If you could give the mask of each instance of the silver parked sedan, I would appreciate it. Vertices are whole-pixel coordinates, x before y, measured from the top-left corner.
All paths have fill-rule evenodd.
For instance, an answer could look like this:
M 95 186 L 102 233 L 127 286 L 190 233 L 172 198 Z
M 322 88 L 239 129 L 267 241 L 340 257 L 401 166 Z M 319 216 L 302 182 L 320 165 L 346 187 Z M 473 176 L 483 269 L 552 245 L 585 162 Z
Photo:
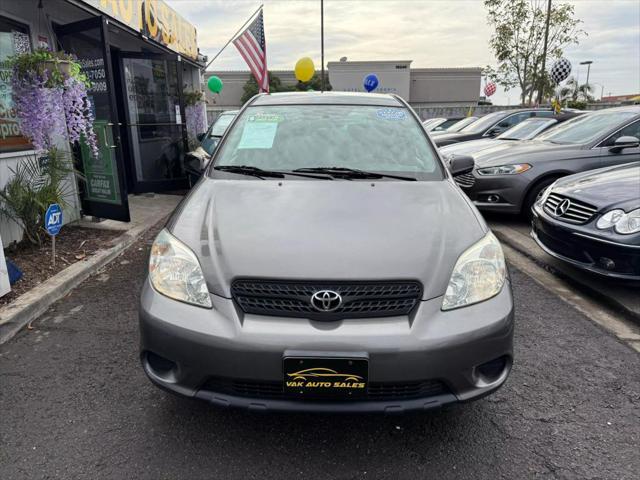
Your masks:
M 414 112 L 400 97 L 378 94 L 298 92 L 256 96 L 244 107 L 223 139 L 207 171 L 153 243 L 140 305 L 141 359 L 144 370 L 152 382 L 165 389 L 219 405 L 264 410 L 371 412 L 396 412 L 427 409 L 449 403 L 475 399 L 494 391 L 504 383 L 512 366 L 513 298 L 501 247 L 470 200 L 460 192 Z M 468 172 L 474 166 L 471 157 L 459 157 L 449 165 L 453 173 Z
M 602 110 L 577 117 L 563 123 L 538 136 L 534 139 L 505 144 L 498 149 L 486 149 L 473 154 L 476 166 L 473 172 L 455 175 L 456 181 L 479 209 L 496 212 L 529 214 L 538 196 L 550 185 L 561 177 L 594 169 L 617 165 L 640 160 L 640 106 L 628 106 Z

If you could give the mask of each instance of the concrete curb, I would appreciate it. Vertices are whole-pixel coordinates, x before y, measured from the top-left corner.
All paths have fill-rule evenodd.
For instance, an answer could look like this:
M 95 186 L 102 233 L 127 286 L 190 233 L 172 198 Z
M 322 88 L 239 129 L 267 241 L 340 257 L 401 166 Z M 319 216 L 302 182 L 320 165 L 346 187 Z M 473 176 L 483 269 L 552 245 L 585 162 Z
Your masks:
M 529 245 L 514 235 L 509 234 L 509 232 L 497 228 L 492 230 L 499 240 L 509 246 L 513 249 L 531 260 L 557 277 L 567 282 L 595 298 L 628 317 L 637 324 L 640 324 L 640 315 L 635 311 L 629 308 L 623 303 L 616 300 L 616 299 L 604 294 L 593 287 L 586 282 L 581 281 L 579 277 L 574 277 L 564 273 L 545 261 L 540 252 L 531 253 Z
M 130 229 L 117 238 L 118 243 L 106 250 L 100 251 L 85 261 L 75 263 L 19 297 L 12 303 L 0 309 L 0 345 L 11 339 L 24 327 L 44 313 L 52 304 L 67 294 L 85 280 L 115 259 L 154 225 L 143 224 Z

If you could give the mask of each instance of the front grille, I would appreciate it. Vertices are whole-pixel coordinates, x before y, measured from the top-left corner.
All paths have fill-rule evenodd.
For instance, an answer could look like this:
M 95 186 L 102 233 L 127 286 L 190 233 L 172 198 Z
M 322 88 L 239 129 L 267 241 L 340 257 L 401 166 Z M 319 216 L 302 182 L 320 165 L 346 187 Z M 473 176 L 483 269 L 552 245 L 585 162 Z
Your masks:
M 597 211 L 597 207 L 556 193 L 551 193 L 546 200 L 544 206 L 545 212 L 562 221 L 577 224 L 583 224 L 588 222 L 594 215 Z
M 369 384 L 365 400 L 398 400 L 429 397 L 449 393 L 448 389 L 444 383 L 438 380 L 428 380 L 422 381 L 405 383 L 373 382 Z M 200 390 L 244 397 L 270 399 L 279 399 L 288 398 L 284 392 L 282 382 L 265 382 L 246 380 L 236 380 L 218 377 L 211 377 L 202 386 Z M 327 401 L 327 398 L 321 397 L 317 399 Z M 351 399 L 345 397 L 345 402 Z
M 422 287 L 419 282 L 411 281 L 376 282 L 296 282 L 255 279 L 240 279 L 233 282 L 231 291 L 234 299 L 245 313 L 264 315 L 298 317 L 322 320 L 336 320 L 344 318 L 381 317 L 408 315 L 419 302 L 422 294 Z M 338 293 L 342 299 L 342 303 L 332 311 L 321 311 L 312 305 L 311 300 L 313 294 L 323 290 L 329 290 Z
M 471 188 L 475 183 L 475 178 L 472 172 L 469 172 L 469 173 L 458 175 L 454 177 L 454 181 L 462 188 Z

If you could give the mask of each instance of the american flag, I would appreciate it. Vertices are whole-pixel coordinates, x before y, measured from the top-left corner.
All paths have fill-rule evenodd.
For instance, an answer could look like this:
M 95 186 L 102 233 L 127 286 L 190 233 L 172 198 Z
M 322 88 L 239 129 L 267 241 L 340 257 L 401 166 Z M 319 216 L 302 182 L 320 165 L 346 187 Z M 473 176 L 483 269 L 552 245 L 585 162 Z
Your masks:
M 255 78 L 261 92 L 269 93 L 269 83 L 266 58 L 266 49 L 263 18 L 263 13 L 261 10 L 259 14 L 255 19 L 233 42 L 248 65 L 252 73 Z

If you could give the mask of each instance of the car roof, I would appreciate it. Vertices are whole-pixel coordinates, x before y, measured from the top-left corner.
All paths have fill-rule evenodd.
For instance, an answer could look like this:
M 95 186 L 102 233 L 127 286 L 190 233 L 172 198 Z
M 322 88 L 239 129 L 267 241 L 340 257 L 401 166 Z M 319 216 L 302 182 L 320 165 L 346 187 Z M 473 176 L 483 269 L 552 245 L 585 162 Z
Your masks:
M 384 94 L 377 94 L 350 92 L 317 92 L 282 92 L 270 94 L 261 94 L 255 97 L 250 106 L 281 105 L 364 105 L 378 106 L 401 107 L 405 105 L 395 96 Z
M 595 114 L 612 112 L 628 112 L 638 114 L 640 114 L 640 105 L 627 105 L 629 106 L 624 106 L 609 108 L 593 111 L 592 110 L 591 114 Z

